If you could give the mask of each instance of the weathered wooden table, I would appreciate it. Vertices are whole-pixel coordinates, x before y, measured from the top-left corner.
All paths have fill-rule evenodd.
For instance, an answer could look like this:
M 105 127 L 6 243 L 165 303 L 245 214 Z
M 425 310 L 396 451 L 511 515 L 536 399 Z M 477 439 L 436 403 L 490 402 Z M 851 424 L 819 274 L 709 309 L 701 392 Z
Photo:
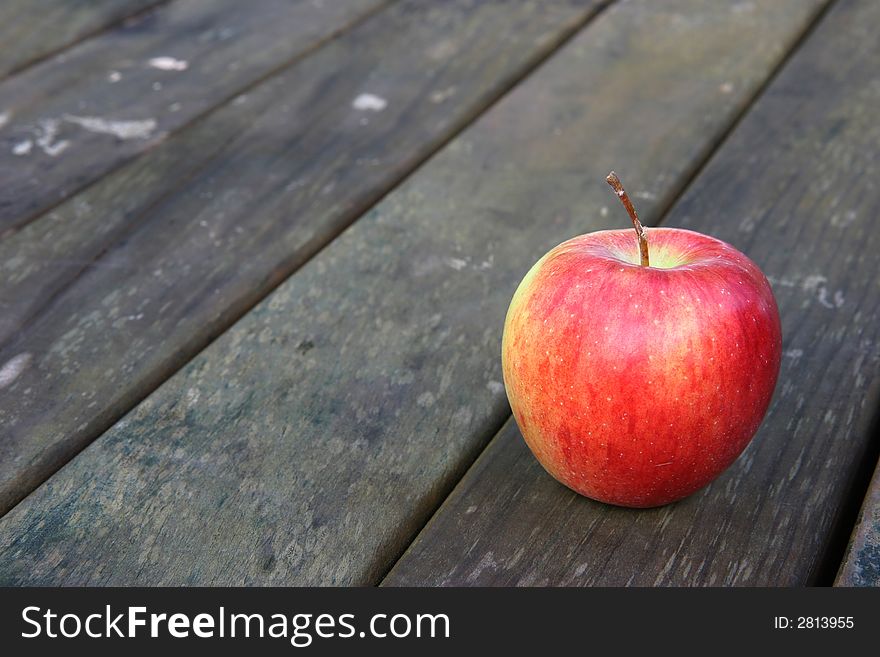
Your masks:
M 880 482 L 864 497 L 877 456 L 880 341 L 880 4 L 871 0 L 630 1 L 322 0 L 122 0 L 85 3 L 6 1 L 0 13 L 0 583 L 15 584 L 775 585 L 880 583 Z M 628 222 L 602 179 L 612 167 L 623 175 L 647 225 L 681 226 L 712 234 L 741 248 L 767 272 L 778 298 L 785 334 L 783 372 L 768 416 L 747 452 L 714 484 L 680 503 L 643 512 L 611 507 L 576 496 L 543 473 L 511 421 L 500 374 L 500 339 L 506 305 L 524 272 L 547 249 L 572 235 Z

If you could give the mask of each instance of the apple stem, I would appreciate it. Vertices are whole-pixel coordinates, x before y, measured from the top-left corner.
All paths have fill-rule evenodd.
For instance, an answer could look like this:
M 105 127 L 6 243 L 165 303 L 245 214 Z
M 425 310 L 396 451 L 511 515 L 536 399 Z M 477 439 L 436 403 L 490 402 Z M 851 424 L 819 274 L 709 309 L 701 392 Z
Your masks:
M 636 211 L 616 173 L 612 171 L 607 175 L 606 180 L 613 189 L 621 201 L 628 213 L 633 223 L 637 235 L 640 252 L 641 262 L 641 266 L 649 267 L 649 256 L 646 232 L 639 220 Z

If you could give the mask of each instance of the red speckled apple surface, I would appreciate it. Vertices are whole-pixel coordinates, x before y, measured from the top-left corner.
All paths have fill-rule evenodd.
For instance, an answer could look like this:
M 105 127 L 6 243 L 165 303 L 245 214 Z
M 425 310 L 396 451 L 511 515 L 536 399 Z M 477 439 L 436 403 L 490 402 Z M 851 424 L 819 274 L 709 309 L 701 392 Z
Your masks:
M 507 315 L 503 340 L 503 372 L 509 400 L 525 440 L 545 469 L 561 483 L 593 499 L 624 506 L 651 507 L 673 502 L 708 484 L 735 460 L 756 432 L 772 397 L 781 360 L 781 327 L 777 308 L 769 283 L 754 262 L 728 244 L 701 234 L 681 229 L 657 228 L 646 231 L 653 266 L 640 265 L 638 242 L 632 230 L 601 231 L 579 236 L 554 248 L 534 265 L 517 288 Z

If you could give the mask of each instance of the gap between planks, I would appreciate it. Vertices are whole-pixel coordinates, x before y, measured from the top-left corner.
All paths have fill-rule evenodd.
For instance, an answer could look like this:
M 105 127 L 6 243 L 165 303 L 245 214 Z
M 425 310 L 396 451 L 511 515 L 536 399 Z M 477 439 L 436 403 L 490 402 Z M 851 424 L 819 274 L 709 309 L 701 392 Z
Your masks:
M 0 76 L 0 83 L 48 60 L 60 55 L 84 42 L 116 28 L 131 20 L 135 20 L 175 0 L 155 0 L 154 2 L 146 6 L 135 9 L 129 13 L 125 13 L 75 37 L 71 40 L 19 64 L 13 67 Z
M 836 521 L 822 561 L 813 578 L 817 586 L 850 586 L 845 567 L 848 561 L 858 561 L 858 556 L 854 549 L 860 533 L 868 533 L 871 520 L 872 507 L 871 488 L 875 475 L 880 482 L 880 410 L 875 416 L 869 432 L 872 438 L 869 444 L 869 453 L 863 461 L 853 480 L 851 488 L 848 492 L 845 508 Z M 880 585 L 880 579 L 876 584 Z

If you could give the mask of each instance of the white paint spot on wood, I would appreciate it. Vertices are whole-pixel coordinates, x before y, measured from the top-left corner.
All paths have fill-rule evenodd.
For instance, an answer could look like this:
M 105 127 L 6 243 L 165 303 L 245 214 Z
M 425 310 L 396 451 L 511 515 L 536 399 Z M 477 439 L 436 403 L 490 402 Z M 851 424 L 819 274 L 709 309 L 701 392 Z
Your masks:
M 39 122 L 39 135 L 36 140 L 36 144 L 43 152 L 51 157 L 56 157 L 69 147 L 70 142 L 66 140 L 55 141 L 59 133 L 60 122 L 56 119 L 46 119 Z
M 805 292 L 814 293 L 817 299 L 822 306 L 831 309 L 840 308 L 845 302 L 844 296 L 841 290 L 836 290 L 830 299 L 827 284 L 827 277 L 817 274 L 805 277 L 801 287 Z
M 723 82 L 719 87 L 719 89 L 722 94 L 728 95 L 733 93 L 735 88 L 732 82 Z
M 119 71 L 113 70 L 109 72 L 107 78 L 108 82 L 112 84 L 119 82 L 122 78 L 122 74 Z
M 355 98 L 352 105 L 355 109 L 365 111 L 373 111 L 378 112 L 384 110 L 387 106 L 387 101 L 382 97 L 369 93 L 362 93 Z
M 442 103 L 446 100 L 454 95 L 455 95 L 457 89 L 454 85 L 441 90 L 434 91 L 430 96 L 431 103 L 438 104 Z
M 29 139 L 28 139 L 14 145 L 12 150 L 13 154 L 19 156 L 23 156 L 28 155 L 31 151 L 33 147 L 33 142 Z
M 0 368 L 0 389 L 6 388 L 12 384 L 30 364 L 33 356 L 29 353 L 23 353 L 13 357 Z
M 436 400 L 434 395 L 430 392 L 425 392 L 420 395 L 417 399 L 417 405 L 423 408 L 429 408 L 433 406 Z
M 11 113 L 7 111 L 3 111 L 5 112 L 0 112 L 0 128 L 4 127 L 11 119 Z
M 831 225 L 838 228 L 845 228 L 855 222 L 857 218 L 856 211 L 848 210 L 842 214 L 836 213 L 831 217 L 830 222 Z
M 796 360 L 802 357 L 804 353 L 803 349 L 793 348 L 794 349 L 789 349 L 783 352 L 783 356 L 787 358 L 792 358 L 790 359 Z
M 152 118 L 144 120 L 109 120 L 98 117 L 83 117 L 71 115 L 65 115 L 64 119 L 69 122 L 78 125 L 88 131 L 101 134 L 108 134 L 123 140 L 136 139 L 148 139 L 157 127 L 157 122 Z
M 183 71 L 188 68 L 189 64 L 186 60 L 182 60 L 167 56 L 160 56 L 149 60 L 148 65 L 153 68 L 166 71 Z
M 456 270 L 456 271 L 460 271 L 465 268 L 468 264 L 466 260 L 458 258 L 453 257 L 445 258 L 445 263 L 450 267 Z
M 469 426 L 472 420 L 473 416 L 473 412 L 468 408 L 463 407 L 455 412 L 452 419 L 454 424 L 464 426 Z
M 787 278 L 780 278 L 771 276 L 767 276 L 768 280 L 772 285 L 782 287 L 796 287 L 797 283 L 795 280 Z
M 200 396 L 200 391 L 196 388 L 189 388 L 186 393 L 186 402 L 190 407 L 194 406 L 198 403 Z
M 825 276 L 817 274 L 813 274 L 804 278 L 802 285 L 802 290 L 809 292 L 816 291 L 819 287 L 823 287 L 827 280 Z
M 494 394 L 499 394 L 503 393 L 505 389 L 503 383 L 495 380 L 490 380 L 486 385 L 487 389 Z

